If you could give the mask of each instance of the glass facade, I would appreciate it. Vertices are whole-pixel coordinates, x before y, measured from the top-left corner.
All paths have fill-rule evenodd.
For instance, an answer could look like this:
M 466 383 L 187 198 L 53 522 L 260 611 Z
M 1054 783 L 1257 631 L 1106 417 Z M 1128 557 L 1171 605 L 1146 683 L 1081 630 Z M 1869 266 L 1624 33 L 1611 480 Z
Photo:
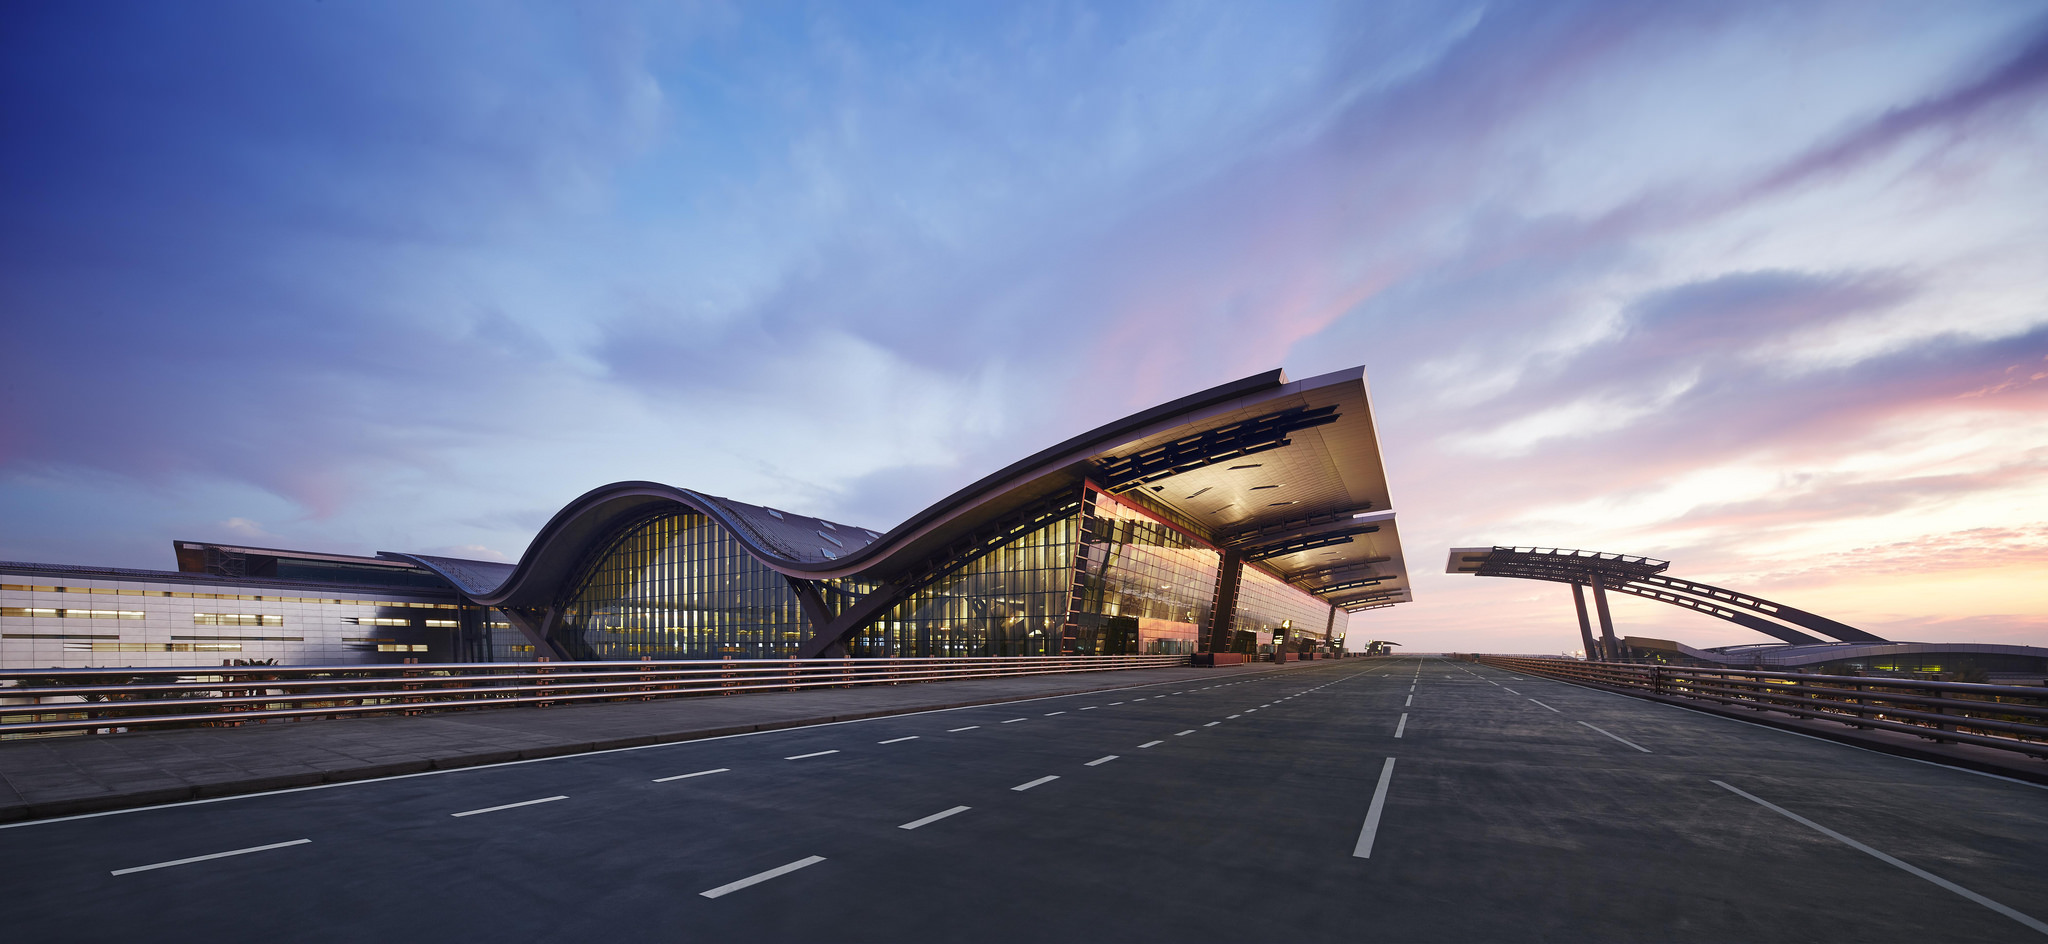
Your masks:
M 1073 617 L 1076 654 L 1185 654 L 1200 650 L 1204 629 L 1210 621 L 1222 555 L 1149 514 L 1105 494 L 1090 490 L 1085 530 L 1077 558 L 1079 578 Z
M 917 591 L 849 641 L 849 652 L 856 656 L 991 656 L 1060 654 L 1061 629 L 1073 589 L 1073 549 L 1077 523 L 1071 516 L 1024 534 Z
M 1238 634 L 1253 633 L 1260 644 L 1271 644 L 1275 631 L 1284 631 L 1289 642 L 1301 642 L 1300 648 L 1316 648 L 1324 639 L 1331 620 L 1331 608 L 1327 603 L 1254 566 L 1246 565 L 1243 570 L 1232 628 Z
M 754 560 L 733 536 L 704 516 L 692 513 L 660 516 L 627 530 L 604 552 L 576 592 L 552 636 L 575 658 L 602 660 L 721 658 L 775 658 L 791 656 L 808 634 L 798 598 L 784 577 Z

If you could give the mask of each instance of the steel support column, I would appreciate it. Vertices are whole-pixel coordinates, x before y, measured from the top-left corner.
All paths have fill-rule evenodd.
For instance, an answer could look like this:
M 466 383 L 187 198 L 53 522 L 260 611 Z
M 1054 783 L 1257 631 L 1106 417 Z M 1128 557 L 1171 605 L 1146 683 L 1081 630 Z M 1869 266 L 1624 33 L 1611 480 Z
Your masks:
M 1210 652 L 1230 652 L 1233 642 L 1232 631 L 1234 614 L 1244 563 L 1242 554 L 1233 550 L 1226 550 L 1222 555 L 1219 568 L 1217 589 L 1212 608 L 1211 622 L 1209 628 Z
M 1615 636 L 1604 584 L 1600 576 L 1594 575 L 1591 579 L 1596 611 L 1601 629 L 1601 637 L 1606 659 L 1610 661 L 1621 661 L 1621 647 Z
M 1571 586 L 1584 649 L 1584 657 L 1588 662 L 1598 659 L 1597 650 L 1591 630 L 1583 586 L 1574 582 Z

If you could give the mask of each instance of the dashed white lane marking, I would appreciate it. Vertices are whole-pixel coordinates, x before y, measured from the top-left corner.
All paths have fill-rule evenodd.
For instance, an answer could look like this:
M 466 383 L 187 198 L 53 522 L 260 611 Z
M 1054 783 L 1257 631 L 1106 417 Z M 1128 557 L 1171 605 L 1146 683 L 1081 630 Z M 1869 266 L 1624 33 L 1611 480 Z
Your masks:
M 1253 709 L 1246 709 L 1245 713 L 1254 713 L 1260 709 L 1255 708 Z
M 783 758 L 786 760 L 797 760 L 839 753 L 839 750 L 834 749 L 791 756 Z
M 1130 700 L 1134 702 L 1140 701 L 1147 700 L 1146 697 L 1140 697 Z
M 1043 717 L 1049 717 L 1059 715 L 1066 713 L 1063 709 L 1062 711 L 1057 711 L 1046 713 Z
M 1016 719 L 1011 719 L 1001 722 L 1001 724 L 1005 724 L 1022 722 L 1029 719 L 1024 718 L 1014 718 Z
M 1178 732 L 1174 736 L 1178 737 L 1180 736 L 1184 736 L 1196 733 L 1196 729 L 1190 729 Z
M 813 855 L 760 873 L 699 893 L 703 897 L 714 899 L 725 895 L 825 861 L 825 857 Z
M 978 729 L 980 725 L 971 725 L 963 727 L 951 729 L 948 729 L 948 733 L 956 733 Z
M 1141 749 L 1146 748 L 1150 748 L 1165 742 L 1162 740 L 1153 740 L 1140 745 L 1139 746 Z
M 1012 791 L 1019 792 L 1026 791 L 1038 786 L 1061 778 L 1057 775 L 1047 775 L 1010 788 Z
M 1408 707 L 1412 706 L 1413 696 L 1414 695 L 1410 694 L 1404 703 L 1404 707 Z
M 1203 725 L 1204 727 L 1215 726 L 1223 722 L 1220 721 L 1213 721 Z
M 1502 686 L 1504 690 L 1512 694 L 1520 695 L 1518 691 Z
M 1095 767 L 1117 759 L 1121 755 L 1108 755 L 1085 763 L 1084 766 Z
M 882 741 L 877 743 L 883 745 L 905 742 L 905 741 L 919 739 L 920 736 L 906 736 Z
M 730 768 L 718 768 L 655 779 L 651 782 L 662 783 L 694 778 L 725 772 L 729 772 Z M 894 742 L 881 742 L 885 744 Z
M 2048 934 L 2048 924 L 1889 855 L 1813 821 L 1762 799 L 1722 781 L 1714 780 L 1710 782 L 1858 850 L 2014 920 L 2042 934 Z
M 1125 702 L 1120 701 L 1118 702 L 1109 703 L 1109 706 L 1115 706 L 1125 704 Z
M 567 799 L 567 796 L 560 795 L 551 797 L 532 800 L 449 814 L 454 817 L 464 817 L 550 802 Z
M 912 830 L 969 810 L 972 808 L 964 805 L 955 807 L 900 825 L 898 829 Z
M 1379 779 L 1357 842 L 1354 848 L 1353 856 L 1359 858 L 1370 858 L 1377 830 L 1381 821 L 1385 802 L 1395 764 L 1395 758 L 1389 757 L 1386 761 Z
M 1409 714 L 1403 713 L 1400 717 L 1397 729 L 1393 736 L 1396 738 L 1402 738 L 1405 730 L 1405 725 Z
M 1641 746 L 1627 739 L 1614 734 L 1588 722 L 1580 721 L 1579 723 L 1618 742 L 1646 753 L 1651 753 L 1650 749 Z
M 1561 713 L 1560 711 L 1534 698 L 1527 699 L 1540 706 L 1557 713 Z
M 1088 706 L 1080 709 L 1078 710 L 1096 710 L 1097 706 Z
M 1236 719 L 1242 717 L 1242 714 L 1233 714 L 1226 717 L 1229 719 Z
M 111 871 L 110 875 L 117 876 L 229 857 L 311 843 L 310 839 L 294 840 L 203 855 Z

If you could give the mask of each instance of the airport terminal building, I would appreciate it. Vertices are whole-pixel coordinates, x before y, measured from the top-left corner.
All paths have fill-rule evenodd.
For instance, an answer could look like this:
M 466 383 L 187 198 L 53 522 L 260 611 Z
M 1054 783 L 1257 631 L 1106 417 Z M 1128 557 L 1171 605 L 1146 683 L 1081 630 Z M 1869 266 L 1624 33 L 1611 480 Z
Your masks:
M 1411 598 L 1362 367 L 1297 381 L 1276 370 L 1203 391 L 1102 426 L 1001 469 L 883 532 L 644 481 L 614 483 L 587 492 L 554 515 L 515 565 L 391 551 L 368 557 L 174 540 L 177 572 L 0 562 L 0 668 L 211 665 L 240 660 L 300 664 L 754 658 L 1177 654 L 1181 653 L 1328 654 L 1342 650 L 1350 615 Z

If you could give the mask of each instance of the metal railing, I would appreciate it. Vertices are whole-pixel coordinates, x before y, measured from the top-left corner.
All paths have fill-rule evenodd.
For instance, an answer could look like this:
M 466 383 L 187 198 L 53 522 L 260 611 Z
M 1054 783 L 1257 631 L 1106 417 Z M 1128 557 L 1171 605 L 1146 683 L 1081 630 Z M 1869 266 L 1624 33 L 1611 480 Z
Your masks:
M 24 670 L 0 672 L 0 738 L 119 732 L 145 727 L 231 726 L 252 723 L 520 706 L 537 706 L 916 682 L 1110 671 L 1188 665 L 1187 655 L 1148 656 L 998 657 L 781 660 L 722 660 L 365 666 L 263 666 Z
M 1481 655 L 1474 657 L 1479 662 L 1530 674 L 1629 692 L 1640 692 L 1837 722 L 1855 727 L 1906 733 L 1937 741 L 1975 745 L 2048 758 L 2048 690 L 2019 686 L 1888 678 L 1613 663 Z

